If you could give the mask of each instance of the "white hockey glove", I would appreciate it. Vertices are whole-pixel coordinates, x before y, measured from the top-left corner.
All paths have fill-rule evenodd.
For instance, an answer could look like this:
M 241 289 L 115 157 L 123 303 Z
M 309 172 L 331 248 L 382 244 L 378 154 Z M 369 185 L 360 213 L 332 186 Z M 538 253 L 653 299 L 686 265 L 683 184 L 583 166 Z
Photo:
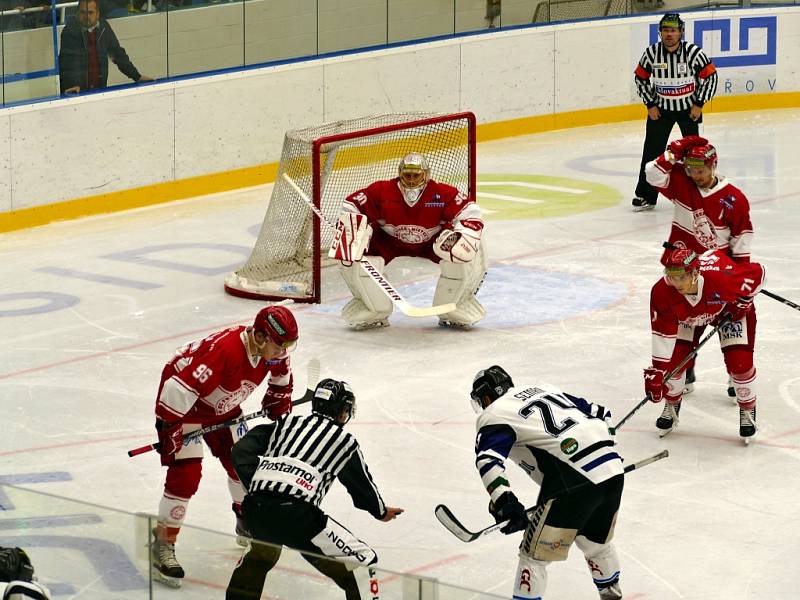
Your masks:
M 345 212 L 340 215 L 336 228 L 336 232 L 328 253 L 328 257 L 347 263 L 360 261 L 370 242 L 373 230 L 365 214 Z
M 446 229 L 441 232 L 434 243 L 433 249 L 435 254 L 444 260 L 455 263 L 466 263 L 471 261 L 476 257 L 480 242 L 480 237 L 474 236 L 467 233 Z

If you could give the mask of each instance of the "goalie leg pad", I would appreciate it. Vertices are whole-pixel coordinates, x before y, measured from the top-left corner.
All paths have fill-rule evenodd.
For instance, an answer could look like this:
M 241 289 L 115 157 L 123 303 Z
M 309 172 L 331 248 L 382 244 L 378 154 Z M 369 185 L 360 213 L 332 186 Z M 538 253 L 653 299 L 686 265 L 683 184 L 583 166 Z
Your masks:
M 345 282 L 353 295 L 353 299 L 342 309 L 342 316 L 350 326 L 359 329 L 387 326 L 389 317 L 393 310 L 392 301 L 386 296 L 373 279 L 358 262 L 349 266 L 341 265 L 340 272 Z M 367 260 L 382 274 L 386 263 L 382 257 L 374 256 L 368 256 Z
M 534 559 L 527 555 L 521 552 L 519 558 L 513 594 L 513 599 L 532 599 L 539 600 L 544 597 L 547 583 L 547 573 L 546 569 L 548 562 Z
M 447 326 L 463 327 L 468 328 L 484 318 L 486 313 L 485 309 L 475 296 L 480 288 L 487 271 L 487 257 L 484 242 L 479 247 L 476 258 L 468 263 L 453 263 L 445 261 L 440 261 L 441 274 L 436 289 L 433 302 L 434 306 L 453 302 L 457 305 L 456 309 L 439 317 L 440 324 Z
M 620 576 L 620 566 L 619 559 L 613 544 L 609 543 L 601 544 L 590 540 L 583 535 L 579 535 L 576 539 L 576 544 L 580 548 L 584 555 L 593 580 L 598 590 L 603 590 L 617 584 Z

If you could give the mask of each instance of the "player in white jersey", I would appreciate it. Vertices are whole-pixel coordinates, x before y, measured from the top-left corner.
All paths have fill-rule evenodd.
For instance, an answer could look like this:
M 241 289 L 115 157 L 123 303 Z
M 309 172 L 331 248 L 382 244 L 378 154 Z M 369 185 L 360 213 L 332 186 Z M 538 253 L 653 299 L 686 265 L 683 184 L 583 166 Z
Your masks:
M 615 443 L 608 431 L 611 415 L 605 408 L 547 385 L 515 385 L 506 371 L 497 365 L 478 372 L 474 380 L 471 395 L 473 407 L 477 413 L 476 466 L 491 498 L 489 510 L 498 522 L 509 521 L 500 531 L 507 534 L 525 529 L 520 549 L 513 599 L 543 600 L 547 580 L 546 566 L 551 562 L 565 560 L 574 541 L 583 553 L 601 600 L 621 600 L 619 559 L 611 542 L 624 483 L 624 470 L 621 458 L 614 448 Z M 536 508 L 530 517 L 511 489 L 505 471 L 505 462 L 509 459 L 521 467 L 540 487 Z

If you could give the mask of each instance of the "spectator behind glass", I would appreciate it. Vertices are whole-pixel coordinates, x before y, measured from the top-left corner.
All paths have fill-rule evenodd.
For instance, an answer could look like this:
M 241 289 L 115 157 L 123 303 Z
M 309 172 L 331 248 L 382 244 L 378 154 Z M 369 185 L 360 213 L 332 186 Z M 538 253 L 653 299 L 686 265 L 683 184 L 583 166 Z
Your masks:
M 52 22 L 52 18 L 49 0 L 0 0 L 0 9 L 3 13 L 0 23 L 0 30 L 7 31 L 11 31 L 23 29 L 30 29 L 45 26 L 49 26 Z M 22 12 L 31 8 L 38 8 L 41 9 L 33 12 Z
M 154 81 L 151 77 L 140 74 L 129 58 L 125 50 L 120 45 L 116 35 L 107 21 L 101 18 L 97 0 L 79 0 L 77 19 L 71 19 L 62 31 L 59 59 L 61 90 L 62 94 L 74 94 L 87 90 L 107 88 L 109 56 L 120 71 L 135 82 Z

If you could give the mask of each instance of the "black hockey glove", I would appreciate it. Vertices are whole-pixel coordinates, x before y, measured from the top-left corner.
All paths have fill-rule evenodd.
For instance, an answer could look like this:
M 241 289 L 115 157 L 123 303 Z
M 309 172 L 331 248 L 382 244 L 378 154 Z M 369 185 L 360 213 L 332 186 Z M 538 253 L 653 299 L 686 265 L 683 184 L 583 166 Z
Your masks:
M 525 508 L 511 491 L 502 494 L 495 503 L 490 503 L 489 511 L 495 519 L 497 523 L 509 521 L 500 531 L 505 534 L 510 534 L 524 529 L 528 526 L 529 521 Z

